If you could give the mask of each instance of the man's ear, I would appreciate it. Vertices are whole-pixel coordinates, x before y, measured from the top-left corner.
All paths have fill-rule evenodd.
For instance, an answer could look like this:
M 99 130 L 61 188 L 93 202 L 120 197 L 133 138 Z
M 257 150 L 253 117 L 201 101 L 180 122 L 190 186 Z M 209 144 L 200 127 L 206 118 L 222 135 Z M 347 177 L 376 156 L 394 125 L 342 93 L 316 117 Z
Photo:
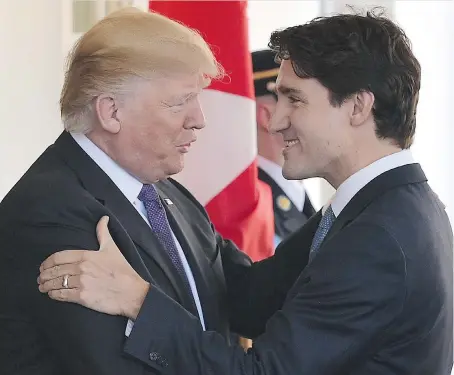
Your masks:
M 106 131 L 113 134 L 117 134 L 121 129 L 121 123 L 117 116 L 118 107 L 114 96 L 107 94 L 102 94 L 95 99 L 95 107 L 98 120 L 102 128 Z
M 353 109 L 351 115 L 351 124 L 354 126 L 360 126 L 369 119 L 372 114 L 373 105 L 374 105 L 375 98 L 373 93 L 368 91 L 362 91 L 355 94 L 352 99 L 353 101 Z
M 256 119 L 258 127 L 261 131 L 264 131 L 269 132 L 270 121 L 272 116 L 272 109 L 270 104 L 266 103 L 266 101 L 262 100 L 256 100 Z

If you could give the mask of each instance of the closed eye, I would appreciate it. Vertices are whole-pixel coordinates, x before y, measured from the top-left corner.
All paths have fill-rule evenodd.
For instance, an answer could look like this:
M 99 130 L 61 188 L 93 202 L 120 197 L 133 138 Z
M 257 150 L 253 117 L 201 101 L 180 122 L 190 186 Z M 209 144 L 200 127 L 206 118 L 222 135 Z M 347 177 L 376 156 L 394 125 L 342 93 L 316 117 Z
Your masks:
M 181 109 L 186 103 L 188 101 L 181 101 L 179 102 L 162 102 L 162 103 L 165 107 L 170 109 L 177 110 Z
M 181 107 L 188 103 L 189 103 L 198 98 L 198 94 L 192 94 L 187 96 L 183 99 L 183 100 L 176 103 L 173 106 L 177 107 Z

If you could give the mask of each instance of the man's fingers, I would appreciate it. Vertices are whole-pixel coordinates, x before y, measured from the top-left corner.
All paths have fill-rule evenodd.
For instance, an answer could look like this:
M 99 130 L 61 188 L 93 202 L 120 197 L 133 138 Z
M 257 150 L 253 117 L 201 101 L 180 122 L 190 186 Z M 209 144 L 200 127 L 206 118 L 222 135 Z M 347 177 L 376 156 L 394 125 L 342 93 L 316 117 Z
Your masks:
M 78 289 L 60 289 L 56 290 L 52 290 L 48 292 L 48 296 L 53 299 L 59 301 L 78 303 L 80 303 L 80 293 Z
M 98 223 L 96 229 L 98 241 L 100 246 L 98 250 L 106 252 L 112 251 L 116 251 L 120 252 L 113 239 L 108 228 L 109 216 L 103 216 Z
M 67 264 L 59 265 L 43 270 L 40 274 L 38 278 L 38 283 L 41 284 L 47 281 L 61 277 L 65 275 L 77 275 L 81 273 L 80 264 L 82 263 L 77 263 L 75 264 Z
M 76 263 L 80 262 L 85 259 L 87 255 L 90 251 L 84 250 L 66 250 L 55 253 L 47 258 L 40 266 L 40 272 L 53 267 L 65 264 Z
M 96 231 L 99 244 L 99 248 L 100 250 L 105 248 L 109 243 L 109 242 L 113 241 L 109 231 L 108 228 L 109 217 L 107 216 L 103 216 L 99 221 L 96 228 Z
M 40 284 L 39 287 L 40 292 L 44 293 L 48 293 L 48 292 L 60 290 L 79 289 L 81 288 L 80 275 L 73 276 L 75 275 L 68 275 L 67 287 L 64 286 L 65 276 L 58 277 L 47 281 Z

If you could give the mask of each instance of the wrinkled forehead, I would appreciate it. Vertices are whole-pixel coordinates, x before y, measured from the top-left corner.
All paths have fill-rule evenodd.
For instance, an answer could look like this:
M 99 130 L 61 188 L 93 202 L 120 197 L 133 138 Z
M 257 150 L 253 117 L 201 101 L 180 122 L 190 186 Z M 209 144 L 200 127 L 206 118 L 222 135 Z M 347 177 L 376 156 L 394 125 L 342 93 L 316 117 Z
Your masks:
M 171 74 L 159 74 L 150 79 L 143 79 L 138 82 L 134 89 L 136 95 L 147 98 L 152 101 L 181 101 L 197 95 L 201 92 L 204 86 L 203 79 L 200 75 L 196 74 L 178 73 L 173 73 Z
M 137 103 L 133 105 L 156 105 L 163 102 L 177 104 L 177 102 L 183 101 L 199 94 L 203 89 L 200 78 L 197 76 L 186 74 L 181 74 L 161 75 L 161 74 L 146 78 L 136 77 L 131 78 L 121 90 L 113 94 L 120 100 L 126 103 Z
M 201 74 L 175 72 L 170 74 L 163 75 L 156 79 L 155 83 L 156 87 L 164 92 L 183 96 L 195 93 L 200 93 L 201 91 L 206 85 L 204 76 Z

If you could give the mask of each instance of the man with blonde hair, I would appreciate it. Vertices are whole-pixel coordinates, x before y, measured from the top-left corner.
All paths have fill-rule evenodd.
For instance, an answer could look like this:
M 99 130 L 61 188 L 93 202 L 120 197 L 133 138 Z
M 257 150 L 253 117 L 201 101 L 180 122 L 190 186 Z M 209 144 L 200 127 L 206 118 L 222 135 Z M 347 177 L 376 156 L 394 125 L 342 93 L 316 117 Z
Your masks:
M 263 331 L 266 320 L 283 302 L 286 292 L 297 278 L 301 252 L 296 248 L 294 258 L 286 254 L 249 271 L 250 260 L 229 241 L 224 241 L 214 230 L 204 209 L 186 189 L 168 177 L 182 170 L 185 156 L 196 138 L 195 131 L 204 128 L 204 119 L 199 102 L 199 93 L 211 80 L 222 76 L 222 70 L 206 43 L 197 32 L 158 14 L 129 9 L 115 13 L 100 21 L 79 40 L 70 58 L 61 98 L 61 110 L 65 131 L 38 159 L 0 204 L 0 333 L 0 374 L 26 374 L 129 375 L 155 373 L 166 368 L 169 362 L 149 345 L 154 336 L 147 306 L 143 305 L 149 284 L 159 290 L 197 319 L 202 329 L 217 332 L 228 340 L 229 324 L 235 332 L 251 337 Z M 106 215 L 110 217 L 109 227 L 122 250 L 121 256 L 101 249 L 70 264 L 64 264 L 52 270 L 53 280 L 44 287 L 59 288 L 47 296 L 37 282 L 40 262 L 60 249 L 98 249 L 98 242 L 94 228 L 99 219 Z M 94 301 L 80 288 L 97 285 L 103 278 L 113 294 L 130 296 L 113 304 L 128 307 L 118 315 L 101 300 L 98 310 L 107 309 L 113 316 L 57 301 L 76 296 L 82 301 Z M 125 258 L 134 271 L 133 275 L 117 278 L 112 271 L 122 264 Z M 263 280 L 277 268 L 282 269 L 268 287 Z M 143 287 L 140 297 L 126 292 Z M 243 288 L 245 277 L 250 281 L 250 290 Z M 77 277 L 82 270 L 88 272 L 87 277 Z

